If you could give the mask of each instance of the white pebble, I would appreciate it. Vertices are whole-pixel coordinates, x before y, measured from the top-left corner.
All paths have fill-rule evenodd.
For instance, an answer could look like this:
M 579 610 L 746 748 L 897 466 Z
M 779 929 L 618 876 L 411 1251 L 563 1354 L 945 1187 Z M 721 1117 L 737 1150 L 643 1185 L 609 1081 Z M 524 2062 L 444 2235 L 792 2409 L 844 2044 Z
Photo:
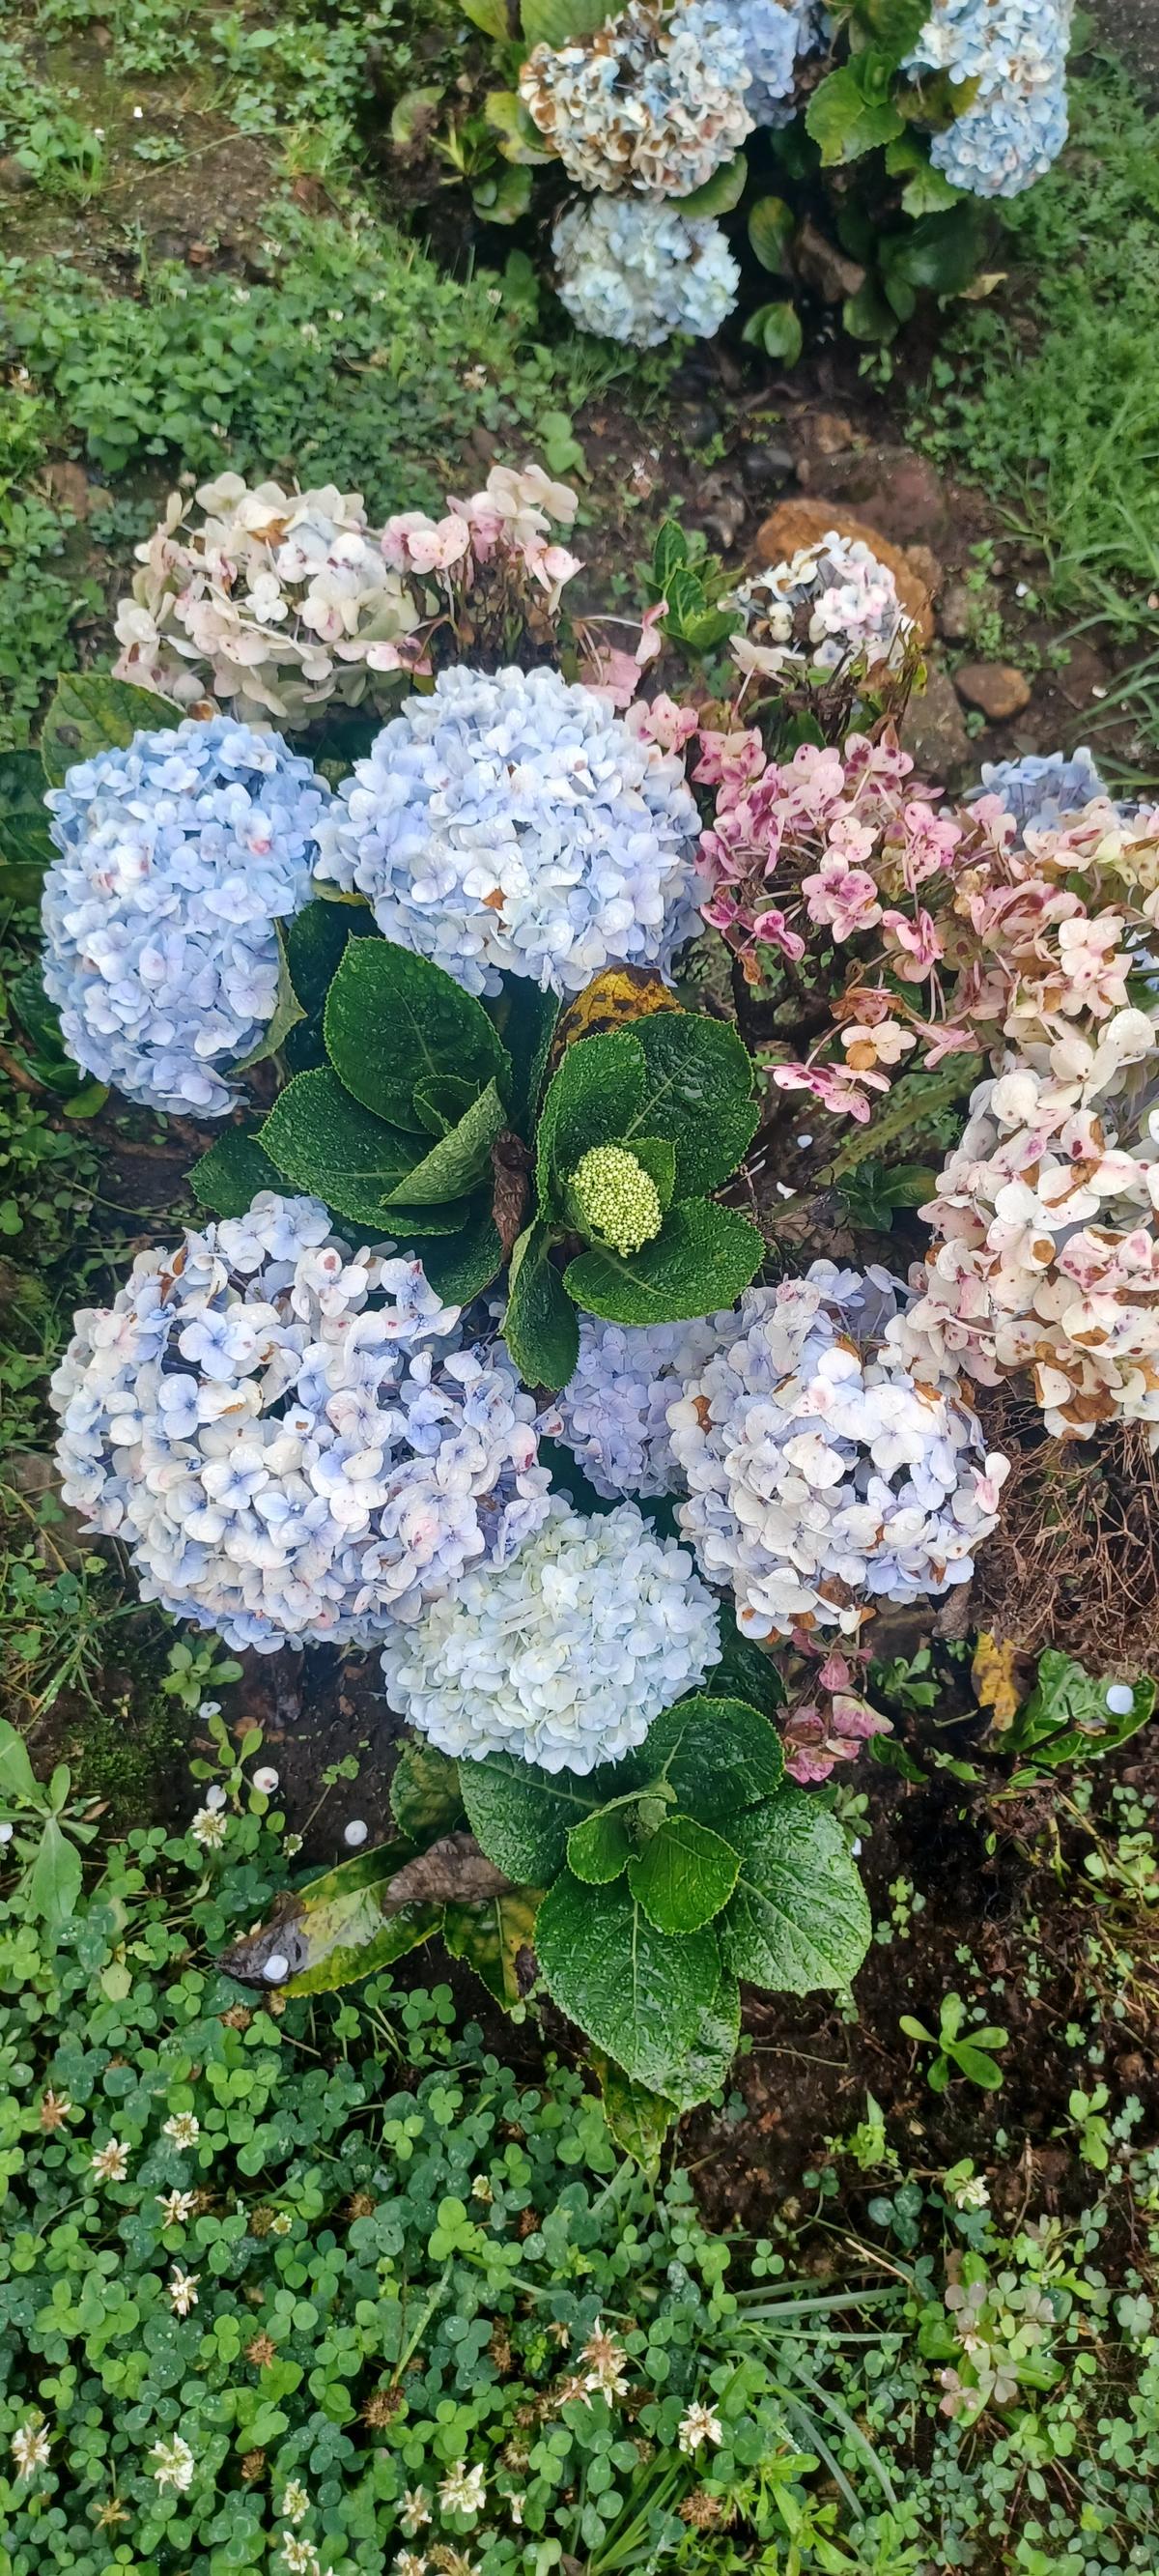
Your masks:
M 274 1984 L 282 1982 L 289 1974 L 290 1964 L 288 1958 L 283 1954 L 275 1952 L 269 1955 L 264 1964 L 262 1973 L 267 1982 Z
M 14 1827 L 10 1822 L 5 1821 L 0 1824 L 0 1846 L 5 1845 L 13 1839 Z
M 803 1150 L 809 1148 L 813 1142 L 813 1136 L 811 1132 L 804 1132 L 797 1135 L 795 1140 L 798 1148 Z
M 212 1811 L 219 1811 L 225 1807 L 227 1802 L 225 1789 L 215 1783 L 206 1791 L 205 1800 L 206 1807 Z
M 365 1821 L 358 1819 L 353 1819 L 345 1826 L 343 1839 L 350 1848 L 360 1847 L 367 1840 L 369 1829 Z
M 263 1795 L 272 1796 L 279 1786 L 279 1773 L 271 1766 L 262 1766 L 253 1773 L 253 1787 Z
M 1115 1715 L 1127 1715 L 1133 1712 L 1135 1694 L 1131 1686 L 1121 1681 L 1108 1686 L 1105 1695 L 1105 1703 L 1108 1710 Z

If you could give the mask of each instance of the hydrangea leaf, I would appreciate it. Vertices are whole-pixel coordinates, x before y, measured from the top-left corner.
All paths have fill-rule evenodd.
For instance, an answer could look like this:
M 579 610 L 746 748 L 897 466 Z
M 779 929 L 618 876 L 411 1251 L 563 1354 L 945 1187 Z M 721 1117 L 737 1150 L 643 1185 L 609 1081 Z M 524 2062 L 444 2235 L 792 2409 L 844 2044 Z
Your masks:
M 654 2181 L 659 2173 L 662 2144 L 677 2114 L 673 2103 L 632 2078 L 602 2051 L 592 2052 L 592 2065 L 600 2085 L 603 2110 L 609 2131 L 618 2146 Z
M 850 63 L 829 73 L 812 93 L 805 115 L 806 131 L 819 146 L 823 168 L 850 162 L 878 146 L 888 143 L 903 131 L 904 120 L 886 92 L 889 68 L 888 59 L 871 48 Z M 880 81 L 881 95 L 871 94 Z
M 621 1804 L 610 1808 L 601 1809 L 570 1830 L 567 1836 L 567 1863 L 574 1876 L 588 1884 L 599 1885 L 610 1883 L 622 1873 L 636 1849 L 629 1828 L 630 1809 Z
M 644 1846 L 628 1860 L 627 1883 L 653 1926 L 672 1935 L 694 1932 L 720 1912 L 734 1891 L 739 1870 L 738 1855 L 724 1838 L 693 1817 L 679 1812 L 668 1815 Z
M 0 898 L 17 903 L 38 902 L 44 871 L 55 857 L 44 801 L 44 769 L 38 753 L 31 751 L 13 751 L 0 756 Z
M 502 1262 L 502 1248 L 487 1196 L 469 1202 L 469 1211 L 452 1237 L 432 1241 L 423 1235 L 422 1262 L 429 1282 L 446 1304 L 466 1306 L 498 1277 Z M 394 1225 L 401 1223 L 401 1212 L 395 1212 Z
M 232 1069 L 240 1075 L 281 1052 L 292 1030 L 305 1020 L 306 1013 L 295 989 L 290 969 L 285 930 L 277 920 L 273 925 L 278 951 L 279 970 L 277 990 L 273 1012 L 254 1047 L 243 1057 L 236 1060 Z
M 489 1170 L 491 1143 L 505 1123 L 505 1113 L 495 1082 L 491 1080 L 456 1126 L 408 1171 L 397 1188 L 387 1193 L 387 1207 L 402 1201 L 410 1208 L 445 1202 L 471 1192 Z
M 705 1696 L 743 1701 L 769 1715 L 785 1701 L 785 1687 L 771 1652 L 740 1630 L 732 1604 L 723 1603 L 720 1612 L 721 1659 L 706 1678 L 702 1687 Z
M 579 1040 L 567 1048 L 548 1088 L 538 1131 L 538 1185 L 541 1210 L 547 1215 L 556 1212 L 565 1184 L 589 1149 L 620 1140 L 634 1123 L 644 1133 L 647 1123 L 639 1116 L 646 1094 L 646 1068 L 641 1046 L 635 1033 L 620 1031 Z M 664 1133 L 653 1123 L 646 1132 Z
M 522 0 L 521 23 L 524 37 L 529 46 L 543 43 L 557 50 L 596 32 L 603 24 L 608 14 L 607 0 Z
M 109 748 L 127 748 L 137 731 L 174 730 L 184 721 L 184 711 L 174 703 L 137 686 L 94 671 L 61 675 L 41 733 L 40 753 L 49 786 L 61 786 L 70 768 Z
M 701 1014 L 657 1015 L 642 1023 L 633 1034 L 646 1059 L 647 1081 L 643 1097 L 632 1119 L 618 1134 L 618 1140 L 635 1147 L 635 1137 L 663 1136 L 673 1141 L 676 1158 L 676 1189 L 680 1199 L 705 1195 L 719 1187 L 739 1163 L 756 1128 L 760 1111 L 752 1097 L 753 1065 L 743 1042 L 732 1027 Z
M 349 943 L 327 995 L 324 1023 L 326 1047 L 336 1072 L 357 1101 L 387 1123 L 410 1131 L 423 1125 L 414 1108 L 415 1087 L 450 1073 L 483 1089 L 493 1077 L 502 1085 L 510 1074 L 509 1061 L 493 1024 L 481 1004 L 432 961 L 386 940 L 366 939 Z
M 294 988 L 306 1013 L 313 1015 L 321 1012 L 331 983 L 349 941 L 355 937 L 376 936 L 369 907 L 315 898 L 290 919 L 286 929 L 286 949 Z
M 550 1259 L 550 1234 L 545 1224 L 537 1223 L 521 1235 L 514 1248 L 510 1267 L 508 1301 L 502 1329 L 513 1362 L 528 1387 L 544 1386 L 557 1392 L 574 1373 L 579 1351 L 578 1322 L 560 1273 Z
M 667 1211 L 673 1200 L 676 1178 L 676 1152 L 671 1140 L 665 1137 L 643 1137 L 633 1134 L 630 1150 L 654 1183 L 662 1210 Z
M 724 1962 L 737 1976 L 776 1990 L 799 1994 L 847 1987 L 865 1956 L 873 1930 L 866 1895 L 845 1836 L 830 1811 L 805 1792 L 785 1787 L 777 1797 L 732 1819 L 733 1837 L 741 1859 L 737 1888 L 719 1928 Z
M 749 212 L 747 227 L 750 246 L 763 267 L 768 271 L 791 275 L 790 249 L 796 226 L 792 210 L 781 197 L 765 194 L 754 204 Z
M 680 1703 L 656 1719 L 647 1737 L 645 1751 L 651 1775 L 661 1774 L 674 1792 L 680 1808 L 707 1823 L 728 1828 L 741 1812 L 778 1791 L 783 1781 L 783 1751 L 780 1736 L 769 1719 L 744 1700 L 713 1697 L 703 1693 Z
M 390 1785 L 390 1807 L 394 1819 L 407 1842 L 419 1848 L 457 1827 L 462 1821 L 464 1811 L 456 1763 L 420 1737 L 404 1742 Z
M 582 1778 L 568 1773 L 548 1773 L 509 1754 L 494 1754 L 482 1762 L 462 1761 L 459 1765 L 459 1783 L 469 1822 L 482 1851 L 513 1880 L 539 1886 L 548 1885 L 565 1866 L 568 1831 L 596 1811 L 613 1793 L 607 1782 L 619 1777 L 619 1768 L 598 1770 Z
M 543 1900 L 538 1919 L 536 1945 L 541 1970 L 555 2003 L 634 2079 L 663 2094 L 680 2081 L 706 2009 L 714 2000 L 720 1981 L 720 1957 L 715 1930 L 711 1924 L 678 1939 L 654 1928 L 624 1882 L 593 1889 L 565 1871 Z
M 188 1180 L 197 1202 L 219 1218 L 244 1218 L 258 1192 L 271 1190 L 280 1193 L 285 1190 L 285 1178 L 264 1149 L 256 1135 L 233 1129 L 226 1131 L 193 1167 Z
M 417 1084 L 414 1095 L 414 1112 L 424 1128 L 439 1139 L 448 1135 L 460 1122 L 479 1096 L 475 1085 L 459 1077 L 447 1075 L 435 1081 Z
M 409 1173 L 416 1159 L 414 1138 L 387 1125 L 354 1100 L 330 1067 L 322 1067 L 296 1075 L 278 1097 L 259 1134 L 262 1146 L 285 1179 L 359 1222 L 380 1224 L 384 1232 L 394 1231 L 394 1219 L 388 1225 L 383 1201 Z
M 444 1911 L 443 1936 L 450 1955 L 464 1960 L 475 1972 L 506 2011 L 519 2001 L 529 1979 L 520 1987 L 519 1960 L 533 1951 L 540 1892 L 534 1888 L 519 1887 L 472 1904 L 449 1903 Z
M 748 164 L 745 152 L 742 148 L 730 159 L 722 164 L 702 186 L 680 197 L 679 204 L 681 214 L 687 217 L 714 216 L 729 212 L 737 205 L 744 190 L 748 173 Z
M 709 2096 L 720 2091 L 726 2083 L 740 2043 L 740 1995 L 736 1977 L 723 1971 L 714 1998 L 702 2011 L 695 2036 L 683 2066 L 677 2072 L 669 2088 L 678 2112 L 684 2113 Z
M 330 1992 L 387 1965 L 438 1930 L 443 1908 L 438 1903 L 414 1903 L 392 1911 L 384 1902 L 391 1880 L 412 1856 L 409 1844 L 393 1843 L 360 1853 L 324 1874 L 279 1909 L 259 1931 L 240 1942 L 219 1962 L 225 1972 L 247 1983 L 262 1983 L 267 1960 L 278 1957 L 288 1960 L 292 1974 L 280 1984 L 280 1992 L 290 1995 Z
M 523 1135 L 530 1138 L 559 1018 L 560 1004 L 557 994 L 534 985 L 528 978 L 503 972 L 501 993 L 486 1005 L 511 1063 L 511 1076 L 505 1095 L 512 1125 Z
M 660 1233 L 631 1255 L 621 1255 L 606 1247 L 590 1247 L 570 1262 L 564 1274 L 563 1286 L 576 1304 L 608 1320 L 629 1326 L 690 1319 L 734 1305 L 759 1268 L 766 1248 L 758 1229 L 736 1212 L 697 1198 L 676 1204 L 666 1216 Z

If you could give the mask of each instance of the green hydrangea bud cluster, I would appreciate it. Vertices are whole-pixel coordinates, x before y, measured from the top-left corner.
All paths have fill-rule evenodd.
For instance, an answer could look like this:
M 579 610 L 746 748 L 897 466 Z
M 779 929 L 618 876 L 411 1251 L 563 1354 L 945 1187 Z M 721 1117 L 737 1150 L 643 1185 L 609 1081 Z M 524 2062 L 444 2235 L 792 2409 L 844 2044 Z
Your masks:
M 655 1182 L 632 1152 L 621 1145 L 602 1145 L 587 1150 L 570 1181 L 570 1194 L 584 1229 L 623 1255 L 631 1254 L 660 1232 L 663 1213 Z

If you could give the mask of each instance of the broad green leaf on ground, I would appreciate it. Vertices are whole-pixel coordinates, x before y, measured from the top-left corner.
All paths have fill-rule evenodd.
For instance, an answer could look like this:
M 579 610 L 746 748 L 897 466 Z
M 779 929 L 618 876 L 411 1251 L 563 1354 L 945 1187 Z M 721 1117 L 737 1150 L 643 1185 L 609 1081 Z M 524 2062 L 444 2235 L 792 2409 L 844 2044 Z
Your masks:
M 290 1995 L 330 1992 L 390 1963 L 438 1930 L 443 1910 L 439 1903 L 410 1904 L 393 1913 L 383 1903 L 390 1881 L 412 1856 L 409 1844 L 392 1843 L 342 1862 L 288 1901 L 261 1930 L 243 1939 L 218 1962 L 222 1970 L 246 1983 L 261 1983 L 267 1959 L 285 1957 L 293 1973 L 279 1988 Z
M 238 1060 L 232 1069 L 240 1075 L 280 1052 L 292 1030 L 305 1020 L 306 1012 L 296 992 L 290 970 L 285 930 L 279 921 L 273 924 L 278 949 L 279 965 L 278 985 L 274 1010 L 254 1046 L 246 1056 Z
M 740 336 L 746 344 L 761 348 L 767 356 L 787 366 L 795 366 L 801 355 L 803 346 L 803 326 L 795 306 L 790 300 L 780 299 L 763 303 L 748 316 Z
M 483 1089 L 493 1077 L 502 1085 L 510 1072 L 506 1055 L 493 1024 L 481 1004 L 433 962 L 383 939 L 351 941 L 342 958 L 327 996 L 324 1025 L 327 1052 L 344 1085 L 372 1114 L 398 1128 L 423 1130 L 423 1121 L 414 1108 L 414 1090 L 450 1073 Z
M 296 1075 L 278 1097 L 260 1132 L 260 1143 L 285 1179 L 360 1223 L 377 1224 L 382 1232 L 395 1232 L 396 1220 L 387 1218 L 384 1201 L 410 1170 L 416 1158 L 416 1138 L 386 1124 L 353 1098 L 328 1065 Z
M 183 710 L 171 701 L 126 682 L 95 672 L 62 674 L 45 720 L 39 744 L 44 770 L 49 786 L 61 786 L 69 768 L 109 748 L 127 748 L 136 732 L 176 729 L 183 721 Z
M 777 1792 L 783 1781 L 783 1754 L 780 1736 L 771 1721 L 745 1701 L 703 1695 L 685 1700 L 662 1714 L 649 1731 L 644 1752 L 651 1775 L 662 1773 L 673 1788 L 680 1808 L 729 1833 L 732 1821 L 747 1808 Z
M 505 2010 L 520 2000 L 519 1957 L 534 1948 L 539 1891 L 528 1887 L 518 1887 L 473 1904 L 449 1903 L 444 1909 L 443 1935 L 448 1951 L 472 1967 Z
M 645 1131 L 645 1123 L 635 1117 L 646 1094 L 646 1067 L 636 1028 L 581 1039 L 568 1046 L 547 1090 L 538 1130 L 538 1184 L 541 1209 L 552 1214 L 561 1204 L 563 1187 L 590 1148 L 620 1140 L 634 1121 Z M 647 1132 L 664 1132 L 652 1125 Z
M 623 1141 L 632 1145 L 636 1135 L 669 1137 L 676 1151 L 676 1192 L 681 1199 L 707 1194 L 721 1185 L 741 1159 L 758 1123 L 759 1109 L 752 1097 L 753 1067 L 747 1051 L 733 1027 L 698 1013 L 655 1014 L 632 1032 L 645 1057 L 647 1080 L 643 1101 L 623 1132 Z
M 483 1851 L 512 1880 L 536 1886 L 547 1886 L 565 1866 L 568 1831 L 601 1806 L 615 1791 L 607 1785 L 615 1775 L 608 1768 L 579 1779 L 568 1773 L 551 1774 L 508 1754 L 493 1754 L 481 1762 L 460 1762 L 459 1785 L 471 1829 Z
M 490 1145 L 505 1124 L 505 1114 L 496 1085 L 492 1080 L 451 1131 L 442 1137 L 406 1174 L 404 1182 L 389 1196 L 410 1206 L 442 1203 L 474 1190 L 490 1170 Z
M 224 1132 L 192 1168 L 188 1182 L 198 1203 L 219 1218 L 240 1218 L 247 1213 L 255 1196 L 264 1189 L 284 1193 L 286 1177 L 264 1150 L 257 1136 L 235 1128 Z
M 735 1305 L 762 1262 L 766 1246 L 757 1228 L 736 1212 L 699 1198 L 676 1203 L 665 1217 L 660 1234 L 629 1256 L 602 1246 L 591 1246 L 570 1262 L 564 1274 L 564 1288 L 577 1305 L 608 1320 L 629 1325 L 688 1319 Z
M 1095 1679 L 1078 1663 L 1057 1649 L 1046 1649 L 1039 1658 L 1035 1687 L 1003 1739 L 1005 1747 L 1036 1766 L 1054 1767 L 1068 1761 L 1086 1759 L 1118 1749 L 1150 1719 L 1155 1708 L 1156 1683 L 1146 1676 L 1130 1684 L 1117 1686 L 1105 1676 Z M 1130 1689 L 1130 1707 L 1118 1713 L 1108 1706 L 1108 1690 L 1117 1687 Z
M 28 1877 L 28 1903 L 31 1911 L 41 1919 L 52 1932 L 59 1932 L 75 1913 L 82 1886 L 82 1865 L 78 1849 L 63 1831 L 55 1816 L 49 1816 L 45 1821 Z
M 721 1835 L 689 1816 L 678 1812 L 668 1815 L 641 1850 L 628 1860 L 627 1883 L 650 1921 L 659 1930 L 676 1935 L 694 1932 L 718 1914 L 733 1893 L 739 1872 L 738 1854 Z
M 631 2078 L 602 2051 L 592 2051 L 592 2065 L 600 2085 L 603 2108 L 609 2131 L 616 2143 L 652 2180 L 658 2174 L 663 2141 L 677 2114 L 673 2103 Z
M 684 2065 L 674 2077 L 669 2091 L 679 2111 L 684 2112 L 725 2086 L 740 2043 L 740 1994 L 735 1976 L 724 1971 L 711 2003 L 704 2008 Z
M 748 216 L 748 235 L 751 248 L 763 267 L 772 272 L 789 273 L 791 266 L 789 253 L 796 226 L 796 220 L 791 209 L 783 199 L 774 195 L 765 195 L 752 206 Z
M 462 1821 L 464 1811 L 456 1764 L 423 1738 L 416 1738 L 404 1742 L 390 1785 L 390 1805 L 394 1819 L 407 1842 L 419 1848 L 456 1828 Z
M 599 1810 L 569 1831 L 567 1838 L 567 1862 L 574 1876 L 589 1884 L 602 1885 L 610 1882 L 621 1874 L 636 1849 L 629 1828 L 630 1808 L 618 1805 L 609 1809 Z
M 31 750 L 0 754 L 0 898 L 15 903 L 38 903 L 45 870 L 57 854 L 49 836 L 48 815 L 44 804 L 45 778 L 40 755 Z
M 566 1870 L 542 1901 L 537 1926 L 536 1947 L 542 1973 L 556 2004 L 631 2076 L 661 2094 L 679 2082 L 704 2014 L 716 1995 L 720 1980 L 720 1954 L 712 1925 L 677 1939 L 655 1930 L 623 1881 L 597 1889 L 580 1883 Z
M 733 1819 L 731 1831 L 741 1861 L 737 1890 L 719 1926 L 723 1961 L 737 1976 L 778 1991 L 799 1993 L 848 1987 L 866 1955 L 872 1928 L 868 1902 L 842 1828 L 813 1794 L 787 1787 L 775 1798 Z
M 574 1372 L 578 1360 L 579 1340 L 577 1319 L 559 1271 L 550 1258 L 550 1236 L 546 1225 L 538 1222 L 517 1239 L 512 1256 L 508 1284 L 508 1302 L 501 1330 L 516 1369 L 529 1387 L 545 1386 L 554 1392 L 563 1387 Z
M 9 1721 L 0 1719 L 0 1802 L 15 1799 L 34 1806 L 41 1802 L 42 1794 L 35 1776 L 23 1738 Z
M 423 1240 L 422 1259 L 428 1282 L 445 1303 L 466 1306 L 496 1279 L 502 1265 L 502 1249 L 486 1193 L 472 1201 L 464 1222 L 451 1238 Z M 397 1212 L 390 1231 L 396 1231 L 399 1223 Z

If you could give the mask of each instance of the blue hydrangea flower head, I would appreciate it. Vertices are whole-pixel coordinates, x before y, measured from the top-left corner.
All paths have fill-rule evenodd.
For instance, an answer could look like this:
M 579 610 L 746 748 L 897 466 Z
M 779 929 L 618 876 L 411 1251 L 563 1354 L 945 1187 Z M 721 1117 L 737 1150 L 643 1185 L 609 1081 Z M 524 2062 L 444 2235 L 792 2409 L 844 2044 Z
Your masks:
M 811 0 L 709 0 L 709 5 L 722 24 L 735 30 L 741 41 L 749 76 L 744 95 L 744 105 L 757 128 L 779 127 L 791 117 L 797 63 L 818 41 L 820 14 Z
M 69 769 L 63 786 L 47 794 L 51 836 L 60 854 L 46 873 L 42 905 L 45 989 L 58 1008 L 67 1051 L 85 1070 L 145 1106 L 206 1117 L 225 1115 L 233 1099 L 225 1074 L 257 1046 L 277 1004 L 280 959 L 275 921 L 287 919 L 309 900 L 319 826 L 330 792 L 307 758 L 292 753 L 281 738 L 220 716 L 206 721 L 187 719 L 172 731 L 138 732 L 128 747 L 107 749 Z
M 1088 748 L 1080 747 L 1069 757 L 1061 753 L 1026 756 L 1020 759 L 982 765 L 979 795 L 998 795 L 1018 824 L 1018 844 L 1022 844 L 1026 831 L 1056 829 L 1066 816 L 1079 812 L 1090 802 L 1107 797 L 1108 791 Z
M 931 143 L 931 161 L 954 186 L 982 197 L 1019 195 L 1052 166 L 1068 136 L 1066 62 L 1075 0 L 932 0 L 930 15 L 906 66 L 910 71 L 947 72 L 953 82 L 976 84 L 969 106 Z
M 319 831 L 321 876 L 366 896 L 386 938 L 429 957 L 474 995 L 498 993 L 503 969 L 561 993 L 577 992 L 609 964 L 629 962 L 668 971 L 675 951 L 698 929 L 697 813 L 679 758 L 633 732 L 599 697 L 548 668 L 484 673 L 460 665 L 441 672 L 430 695 L 409 698 L 344 784 Z
M 668 1430 L 668 1409 L 722 1341 L 736 1332 L 734 1313 L 688 1321 L 626 1328 L 585 1313 L 579 1318 L 579 1359 L 567 1386 L 540 1417 L 539 1430 L 571 1451 L 597 1494 L 608 1499 L 663 1496 L 686 1490 Z
M 638 198 L 605 193 L 577 199 L 563 209 L 552 231 L 557 293 L 574 322 L 591 333 L 640 347 L 658 347 L 675 332 L 710 338 L 735 306 L 741 273 L 720 226 L 710 217 L 682 216 L 676 204 L 657 197 Z

